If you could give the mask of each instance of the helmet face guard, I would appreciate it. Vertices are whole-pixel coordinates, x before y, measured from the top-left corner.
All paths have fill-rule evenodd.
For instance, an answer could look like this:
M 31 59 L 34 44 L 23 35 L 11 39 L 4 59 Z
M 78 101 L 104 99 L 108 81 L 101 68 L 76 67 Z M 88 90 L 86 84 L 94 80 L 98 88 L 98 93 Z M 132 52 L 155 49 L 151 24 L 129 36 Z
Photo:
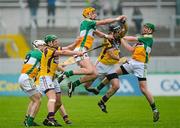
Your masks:
M 120 25 L 119 25 L 115 27 L 114 26 L 113 31 L 115 33 L 120 33 L 121 31 L 122 30 Z
M 117 35 L 116 38 L 123 38 L 127 32 L 127 24 L 126 23 L 119 23 L 115 25 L 111 25 L 109 26 L 109 31 L 114 33 L 113 34 L 116 34 Z M 117 35 L 118 34 L 118 35 Z

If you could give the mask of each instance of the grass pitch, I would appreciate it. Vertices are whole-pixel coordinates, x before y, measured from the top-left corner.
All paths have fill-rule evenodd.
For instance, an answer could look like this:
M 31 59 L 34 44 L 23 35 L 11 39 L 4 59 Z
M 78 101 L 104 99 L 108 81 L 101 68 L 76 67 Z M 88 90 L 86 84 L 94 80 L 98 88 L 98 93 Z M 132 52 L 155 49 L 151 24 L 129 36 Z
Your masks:
M 97 103 L 101 97 L 99 96 L 74 96 L 71 98 L 66 97 L 68 96 L 63 96 L 63 102 L 71 120 L 73 123 L 71 126 L 65 125 L 59 113 L 56 114 L 56 118 L 58 122 L 62 124 L 64 128 L 180 128 L 180 97 L 155 97 L 156 103 L 160 111 L 160 119 L 157 123 L 153 123 L 152 118 L 152 113 L 150 108 L 145 98 L 142 96 L 137 97 L 133 96 L 126 97 L 124 96 L 115 96 L 107 103 L 107 107 L 108 113 L 104 113 L 98 108 Z M 27 97 L 12 97 L 0 96 L 0 128 L 19 128 L 24 127 L 23 122 L 28 102 L 29 101 Z M 46 106 L 47 98 L 43 97 L 42 104 L 40 110 L 35 120 L 40 126 L 36 128 L 43 128 L 42 122 L 47 114 L 47 110 Z

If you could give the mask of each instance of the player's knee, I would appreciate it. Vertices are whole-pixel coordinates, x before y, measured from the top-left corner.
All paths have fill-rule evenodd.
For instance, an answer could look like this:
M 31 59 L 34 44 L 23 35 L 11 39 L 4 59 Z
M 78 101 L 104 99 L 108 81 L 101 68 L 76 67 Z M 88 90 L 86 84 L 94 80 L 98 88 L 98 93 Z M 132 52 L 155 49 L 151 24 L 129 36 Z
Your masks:
M 147 93 L 145 92 L 147 91 L 145 86 L 140 86 L 140 89 L 143 94 Z
M 38 107 L 41 103 L 41 98 L 37 97 L 34 99 L 34 105 L 35 103 Z
M 119 84 L 119 82 L 115 83 L 113 83 L 112 86 L 113 90 L 117 91 L 120 87 Z
M 41 102 L 41 97 L 38 95 L 34 95 L 32 99 L 34 99 L 31 101 L 36 102 Z
M 117 91 L 120 87 L 119 84 L 117 84 L 113 87 L 114 89 L 115 90 Z

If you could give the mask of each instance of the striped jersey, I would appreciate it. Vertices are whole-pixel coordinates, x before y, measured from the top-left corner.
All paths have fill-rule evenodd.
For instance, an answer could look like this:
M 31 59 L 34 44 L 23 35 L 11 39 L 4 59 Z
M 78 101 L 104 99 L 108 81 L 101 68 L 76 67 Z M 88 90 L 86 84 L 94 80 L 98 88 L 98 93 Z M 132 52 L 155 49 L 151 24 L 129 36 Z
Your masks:
M 42 56 L 42 52 L 40 50 L 36 49 L 34 50 L 33 50 L 27 53 L 27 54 L 24 61 L 23 67 L 21 71 L 21 73 L 25 73 L 25 74 L 29 75 L 29 77 L 34 79 L 36 76 L 39 70 L 41 58 Z
M 135 46 L 135 48 L 134 52 L 132 56 L 132 58 L 136 60 L 144 63 L 148 63 L 152 47 L 153 43 L 153 36 L 151 35 L 143 35 L 139 37 L 138 38 L 138 42 Z
M 40 76 L 49 76 L 54 77 L 55 72 L 57 69 L 57 68 L 59 61 L 59 56 L 56 56 L 54 55 L 57 50 L 60 50 L 60 48 L 57 49 L 45 48 L 42 54 L 41 63 Z
M 80 27 L 80 40 L 77 46 L 78 47 L 86 47 L 88 49 L 92 47 L 94 39 L 93 33 L 96 29 L 96 21 L 94 20 L 86 19 L 82 21 Z
M 102 49 L 98 58 L 98 61 L 104 64 L 108 65 L 117 64 L 119 61 L 112 58 L 107 52 L 107 50 L 112 49 L 113 47 L 113 51 L 114 55 L 119 56 L 120 54 L 120 40 L 112 42 L 111 43 L 108 39 L 104 39 L 103 44 L 107 44 L 109 45 L 105 45 Z

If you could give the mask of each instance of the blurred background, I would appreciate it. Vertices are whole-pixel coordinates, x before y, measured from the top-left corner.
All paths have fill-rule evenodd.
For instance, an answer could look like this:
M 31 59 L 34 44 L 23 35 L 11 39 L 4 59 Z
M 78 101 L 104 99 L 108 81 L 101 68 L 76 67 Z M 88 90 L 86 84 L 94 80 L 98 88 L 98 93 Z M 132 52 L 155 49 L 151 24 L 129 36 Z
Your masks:
M 126 15 L 128 18 L 127 22 L 129 27 L 128 31 L 128 35 L 136 35 L 140 34 L 142 23 L 150 22 L 156 24 L 155 40 L 149 65 L 148 71 L 149 73 L 148 78 L 149 86 L 154 95 L 180 95 L 180 18 L 180 0 L 104 0 L 0 0 L 0 95 L 23 95 L 22 91 L 20 91 L 17 81 L 26 52 L 32 48 L 31 42 L 36 39 L 42 39 L 47 34 L 56 34 L 60 39 L 62 46 L 72 43 L 79 34 L 79 29 L 80 23 L 83 18 L 81 14 L 83 9 L 88 6 L 93 6 L 96 10 L 98 14 L 98 19 L 101 19 L 111 17 L 115 17 L 118 15 Z M 140 90 L 139 92 L 136 78 L 132 76 L 121 77 L 121 88 L 117 93 L 117 95 L 141 95 Z M 95 60 L 99 53 L 100 49 L 89 54 Z M 102 39 L 96 38 L 94 45 L 94 47 L 102 42 Z M 97 28 L 107 33 L 108 26 L 104 26 Z M 123 49 L 121 49 L 123 56 L 131 56 L 128 52 Z M 79 89 L 80 94 L 84 92 L 84 90 Z M 71 65 L 66 68 L 73 68 Z

